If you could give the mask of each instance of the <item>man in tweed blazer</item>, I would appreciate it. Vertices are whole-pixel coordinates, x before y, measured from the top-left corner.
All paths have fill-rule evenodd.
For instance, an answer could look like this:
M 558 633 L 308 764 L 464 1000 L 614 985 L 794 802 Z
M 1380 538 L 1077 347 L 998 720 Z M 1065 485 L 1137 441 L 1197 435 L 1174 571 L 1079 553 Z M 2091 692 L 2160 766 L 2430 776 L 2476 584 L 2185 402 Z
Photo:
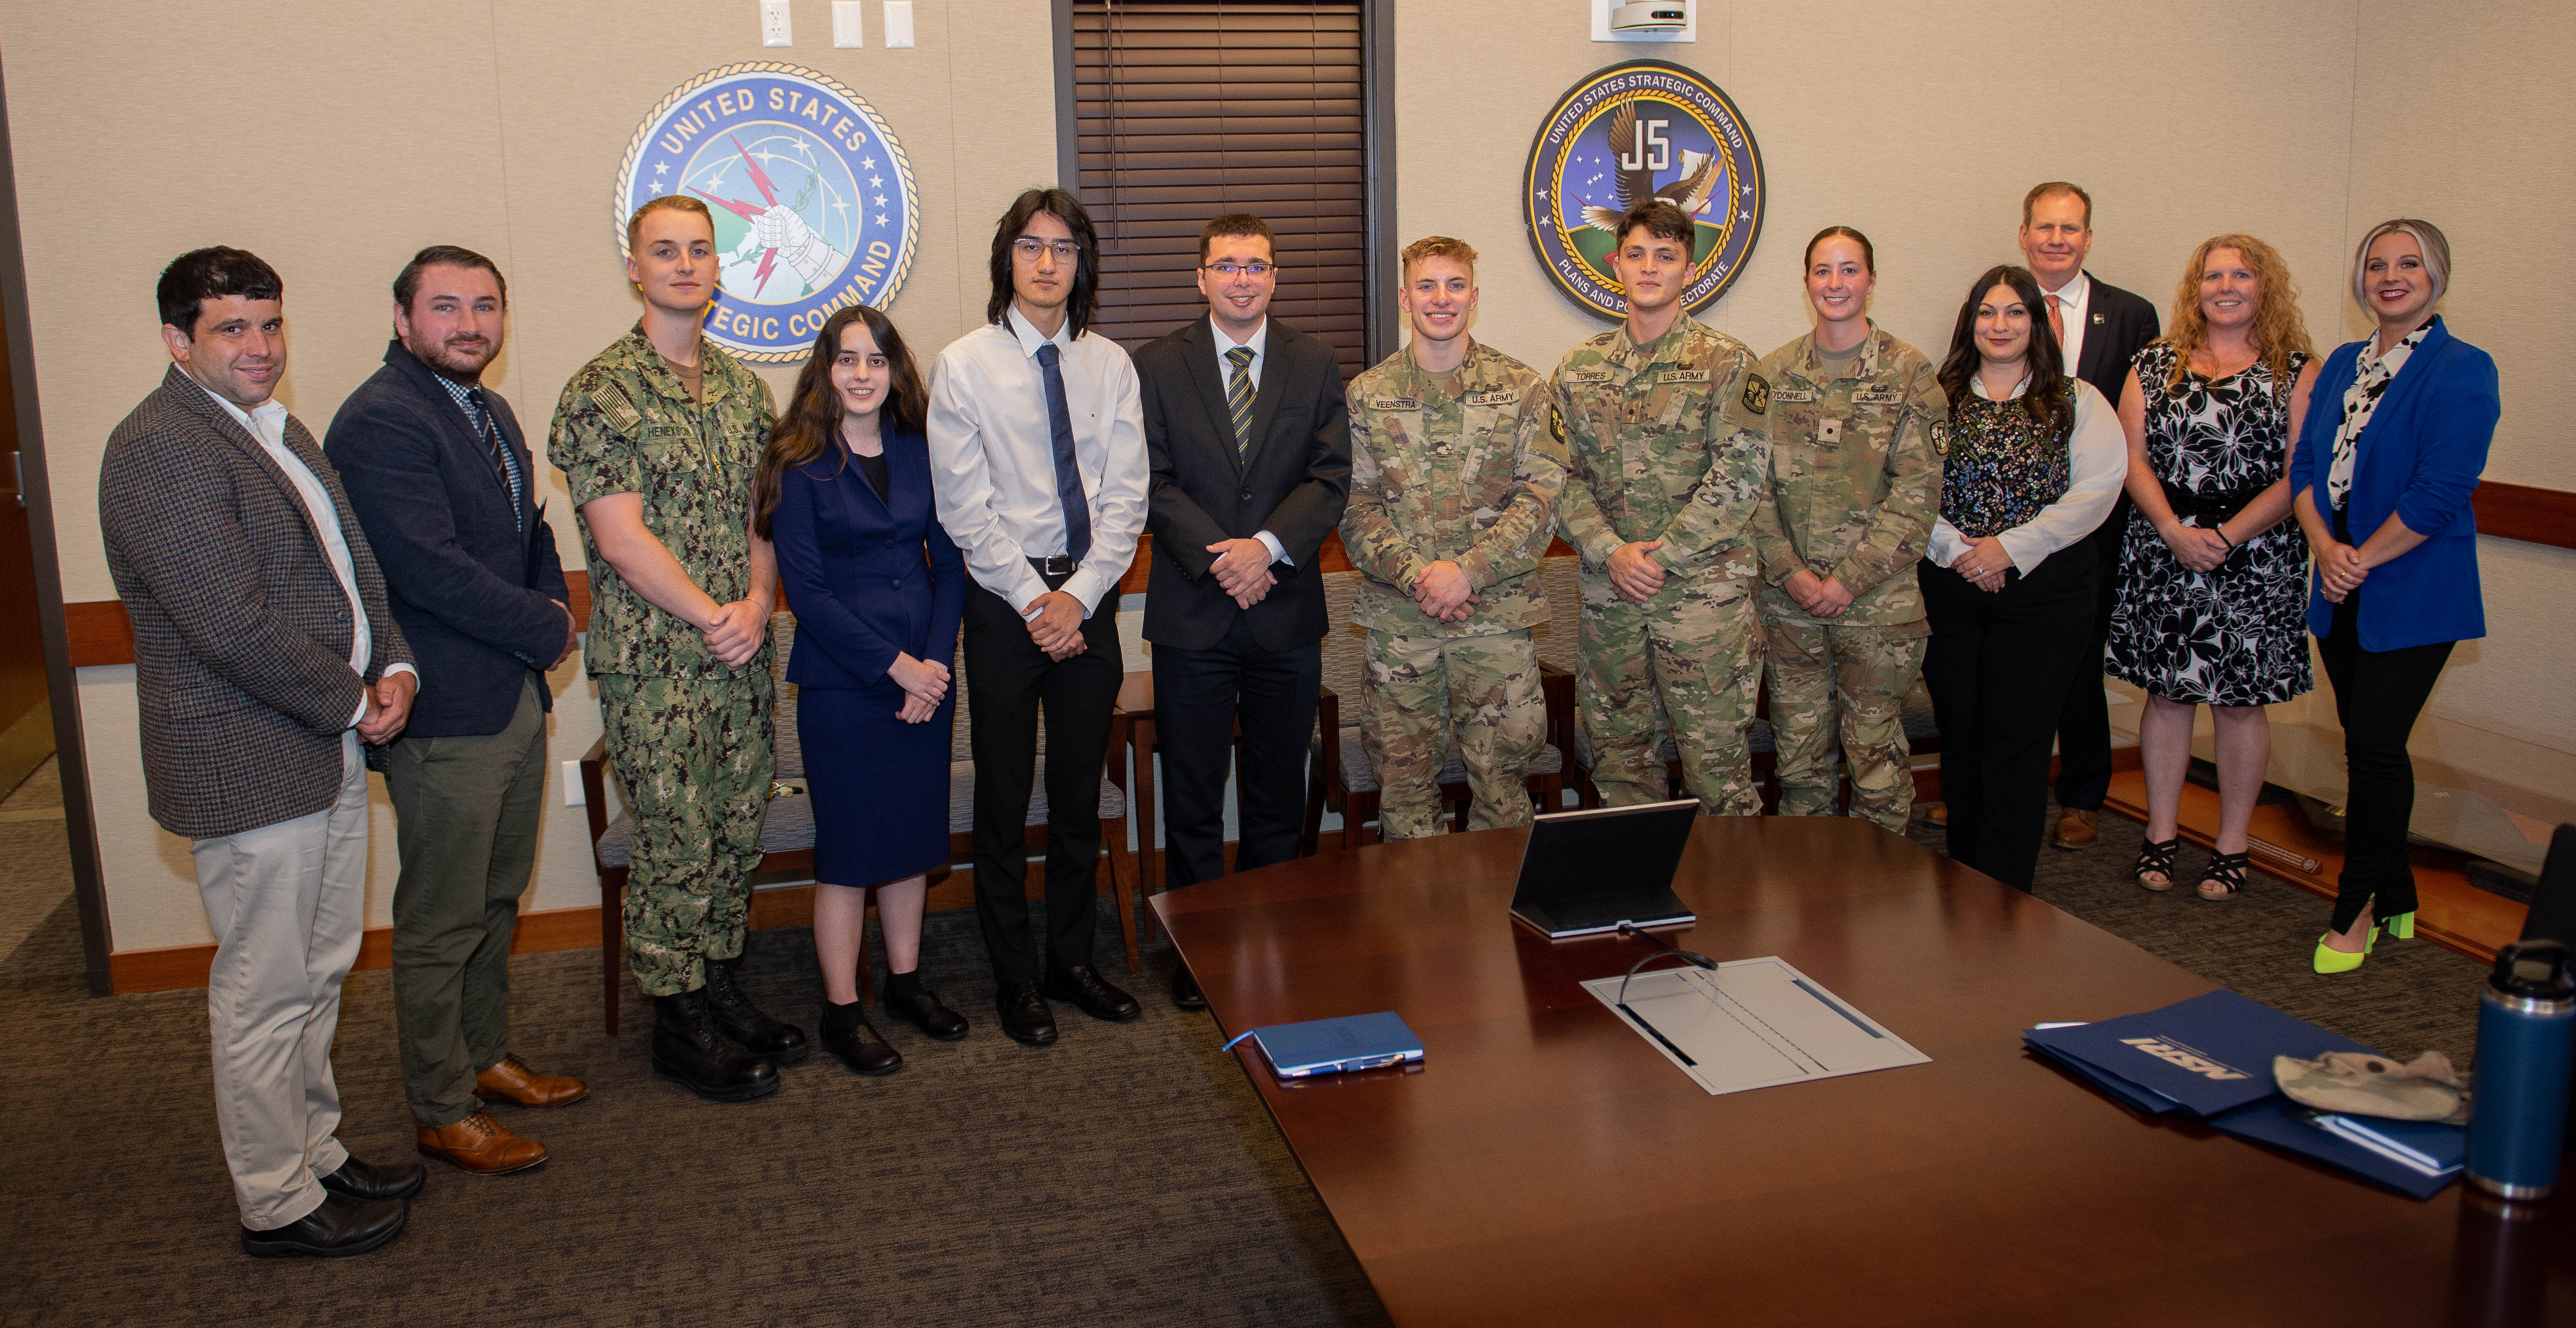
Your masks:
M 187 837 L 217 950 L 208 984 L 217 1117 L 250 1255 L 348 1255 L 379 1247 L 398 1233 L 423 1176 L 418 1162 L 369 1167 L 334 1138 L 341 1114 L 329 1060 L 343 982 L 362 934 L 369 808 L 362 745 L 386 743 L 403 728 L 418 681 L 376 563 L 333 469 L 305 427 L 271 397 L 286 361 L 279 276 L 243 250 L 210 247 L 180 256 L 160 277 L 157 299 L 174 368 L 110 436 L 99 476 L 100 519 L 110 568 L 134 630 L 142 750 L 152 816 L 170 832 Z

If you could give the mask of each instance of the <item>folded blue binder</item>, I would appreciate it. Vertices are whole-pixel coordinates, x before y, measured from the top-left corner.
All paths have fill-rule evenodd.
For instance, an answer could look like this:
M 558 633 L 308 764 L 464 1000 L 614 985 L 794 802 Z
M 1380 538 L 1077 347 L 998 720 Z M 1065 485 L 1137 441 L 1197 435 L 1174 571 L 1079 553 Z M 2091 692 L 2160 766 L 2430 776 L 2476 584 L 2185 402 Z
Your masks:
M 2193 1114 L 2210 1117 L 2278 1094 L 2272 1063 L 2278 1054 L 2308 1059 L 2333 1050 L 2376 1054 L 2364 1046 L 2224 989 L 2153 1011 L 2083 1025 L 2026 1031 L 2025 1041 L 2062 1062 L 2076 1062 L 2172 1101 Z
M 2025 1045 L 2035 1053 L 2079 1076 L 2143 1114 L 2153 1115 L 2179 1110 L 2180 1103 L 2103 1071 L 2080 1058 L 2064 1055 L 2034 1040 L 2026 1032 Z
M 2268 1099 L 2214 1116 L 2207 1123 L 2231 1135 L 2320 1161 L 2417 1199 L 2430 1199 L 2458 1178 L 2465 1155 L 2465 1127 L 2369 1118 L 2350 1118 L 2366 1136 L 2375 1134 L 2383 1145 L 2391 1142 L 2443 1164 L 2437 1175 L 2389 1155 L 2385 1147 L 2372 1147 L 2332 1128 L 2334 1120 L 2277 1094 Z
M 1363 1070 L 1423 1060 L 1422 1042 L 1399 1017 L 1391 1011 L 1255 1028 L 1225 1044 L 1227 1049 L 1248 1038 L 1255 1042 L 1280 1077 L 1291 1078 Z

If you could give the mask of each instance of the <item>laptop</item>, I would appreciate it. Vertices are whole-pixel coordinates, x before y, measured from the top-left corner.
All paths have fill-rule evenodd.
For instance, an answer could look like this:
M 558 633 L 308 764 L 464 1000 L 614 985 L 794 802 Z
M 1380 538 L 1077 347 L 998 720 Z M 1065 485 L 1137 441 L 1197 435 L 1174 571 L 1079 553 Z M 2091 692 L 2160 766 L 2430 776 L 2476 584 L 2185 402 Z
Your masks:
M 1525 848 L 1511 908 L 1512 917 L 1553 939 L 1612 932 L 1624 923 L 1640 929 L 1691 925 L 1697 920 L 1670 887 L 1699 810 L 1697 799 L 1683 799 L 1656 804 L 1547 814 L 1535 816 Z

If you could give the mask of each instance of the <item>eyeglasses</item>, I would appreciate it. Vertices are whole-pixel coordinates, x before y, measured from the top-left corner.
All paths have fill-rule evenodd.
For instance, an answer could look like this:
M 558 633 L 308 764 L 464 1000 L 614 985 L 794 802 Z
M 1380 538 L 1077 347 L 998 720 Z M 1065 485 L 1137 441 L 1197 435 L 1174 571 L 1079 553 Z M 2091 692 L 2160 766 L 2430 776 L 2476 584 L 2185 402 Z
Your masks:
M 1257 279 L 1273 274 L 1278 270 L 1275 265 L 1258 261 L 1242 264 L 1223 262 L 1209 265 L 1204 269 L 1229 279 L 1239 276 L 1247 276 Z
M 1051 252 L 1056 259 L 1062 262 L 1073 262 L 1081 252 L 1081 245 L 1071 240 L 1046 241 L 1033 237 L 1023 236 L 1013 240 L 1012 249 L 1016 257 L 1024 260 L 1035 261 L 1043 254 Z

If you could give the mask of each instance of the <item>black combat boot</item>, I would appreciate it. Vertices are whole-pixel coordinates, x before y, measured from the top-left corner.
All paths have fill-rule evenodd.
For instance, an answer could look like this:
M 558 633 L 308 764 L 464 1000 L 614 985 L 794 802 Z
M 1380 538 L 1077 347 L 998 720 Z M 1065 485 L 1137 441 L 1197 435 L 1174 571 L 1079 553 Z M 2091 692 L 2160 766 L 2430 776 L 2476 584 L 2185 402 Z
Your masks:
M 780 1066 L 799 1064 L 809 1055 L 809 1046 L 800 1028 L 773 1019 L 757 1009 L 736 983 L 735 967 L 739 961 L 706 961 L 705 1003 L 722 1034 L 751 1052 L 766 1056 Z
M 723 1039 L 702 990 L 678 994 L 655 997 L 656 1018 L 650 1045 L 654 1071 L 680 1082 L 704 1097 L 719 1101 L 749 1101 L 776 1092 L 782 1081 L 768 1057 L 739 1051 Z

